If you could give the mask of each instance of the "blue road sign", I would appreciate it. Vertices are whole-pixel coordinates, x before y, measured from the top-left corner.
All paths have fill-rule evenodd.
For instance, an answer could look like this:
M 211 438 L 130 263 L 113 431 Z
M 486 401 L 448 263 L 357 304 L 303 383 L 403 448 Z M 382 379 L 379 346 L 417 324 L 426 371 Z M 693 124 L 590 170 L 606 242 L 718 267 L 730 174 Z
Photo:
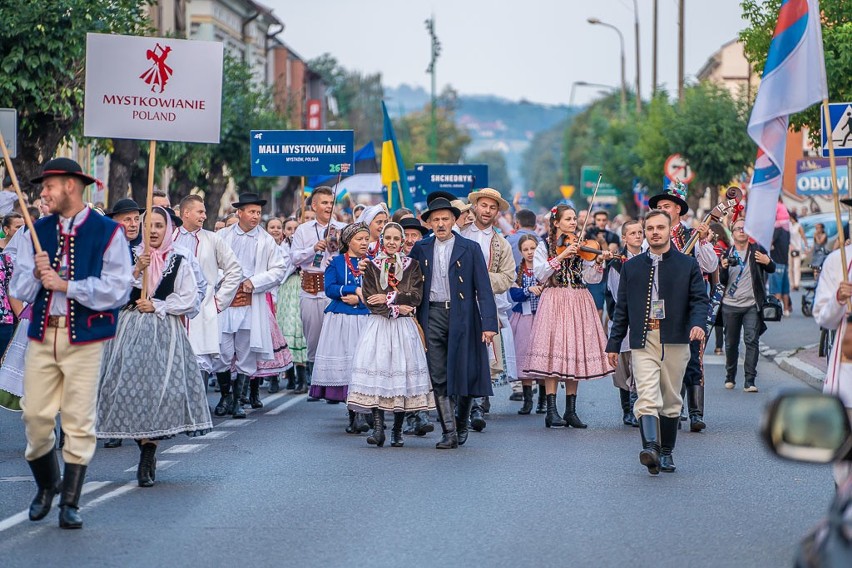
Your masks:
M 277 130 L 257 131 L 253 130 L 250 134 L 251 150 L 251 175 L 257 177 L 299 176 L 348 174 L 353 167 L 354 143 L 354 132 L 349 130 Z
M 830 132 L 834 143 L 834 151 L 836 157 L 852 157 L 852 102 L 829 103 L 829 112 L 831 124 L 831 128 L 826 128 L 825 123 L 824 112 L 820 109 L 821 127 L 821 155 L 824 157 L 829 157 L 827 133 Z
M 484 164 L 415 164 L 415 175 L 416 183 L 420 191 L 425 195 L 438 190 L 447 191 L 458 197 L 465 197 L 475 189 L 480 189 L 488 186 L 488 166 Z

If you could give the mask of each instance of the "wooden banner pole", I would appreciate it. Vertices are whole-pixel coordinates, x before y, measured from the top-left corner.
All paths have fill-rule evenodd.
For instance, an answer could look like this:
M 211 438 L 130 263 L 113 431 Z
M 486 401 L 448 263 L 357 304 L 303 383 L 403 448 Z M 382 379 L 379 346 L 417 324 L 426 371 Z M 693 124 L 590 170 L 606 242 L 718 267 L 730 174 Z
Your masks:
M 12 181 L 13 186 L 17 194 L 22 215 L 25 223 L 30 233 L 33 242 L 35 253 L 42 253 L 42 248 L 35 232 L 32 219 L 29 213 L 29 209 L 27 205 L 22 192 L 20 188 L 18 179 L 13 166 L 5 140 L 0 131 L 0 146 L 6 166 L 6 169 Z
M 143 240 L 145 254 L 150 253 L 150 235 L 153 194 L 153 190 L 155 174 L 156 150 L 156 141 L 151 139 L 149 150 L 148 176 L 146 202 L 146 207 Z M 142 271 L 142 292 L 141 297 L 146 299 L 148 298 L 147 269 Z
M 303 175 L 300 180 L 300 185 L 299 208 L 300 213 L 299 218 L 299 224 L 304 223 L 305 217 L 305 207 L 306 203 L 305 196 L 305 178 Z

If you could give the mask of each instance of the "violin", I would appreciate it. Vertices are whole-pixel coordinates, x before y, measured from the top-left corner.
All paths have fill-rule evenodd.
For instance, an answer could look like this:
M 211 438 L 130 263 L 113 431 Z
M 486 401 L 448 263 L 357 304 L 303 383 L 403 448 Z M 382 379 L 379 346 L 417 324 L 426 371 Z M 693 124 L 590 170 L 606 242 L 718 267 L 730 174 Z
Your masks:
M 569 246 L 576 245 L 578 249 L 577 255 L 582 259 L 586 261 L 594 261 L 597 257 L 605 252 L 602 248 L 601 243 L 594 239 L 587 239 L 580 241 L 579 237 L 573 234 L 565 234 L 560 237 L 557 243 L 556 250 L 557 254 L 564 252 Z M 623 262 L 627 260 L 625 256 L 613 253 L 612 258 Z

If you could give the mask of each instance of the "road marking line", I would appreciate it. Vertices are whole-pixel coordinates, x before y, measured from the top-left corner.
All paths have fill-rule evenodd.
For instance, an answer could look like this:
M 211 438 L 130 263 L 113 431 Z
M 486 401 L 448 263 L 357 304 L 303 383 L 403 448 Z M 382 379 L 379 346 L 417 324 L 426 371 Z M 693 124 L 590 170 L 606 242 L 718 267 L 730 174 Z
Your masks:
M 11 476 L 9 477 L 4 477 L 0 478 L 0 482 L 29 482 L 33 480 L 33 476 Z
M 256 419 L 242 419 L 240 420 L 226 419 L 219 422 L 214 425 L 215 428 L 226 428 L 243 426 L 252 423 L 256 422 Z
M 209 432 L 202 437 L 206 440 L 209 439 L 217 439 L 224 438 L 233 433 L 227 430 L 215 430 L 210 432 Z
M 157 460 L 157 466 L 156 468 L 158 471 L 167 469 L 179 462 L 175 460 L 174 461 L 168 460 Z M 129 473 L 136 472 L 139 467 L 135 465 L 125 470 L 124 469 L 125 473 Z
M 283 411 L 299 402 L 303 401 L 308 395 L 298 395 L 293 399 L 267 412 L 266 411 L 266 415 L 277 415 L 283 412 Z
M 169 449 L 162 451 L 163 454 L 178 454 L 195 453 L 209 446 L 209 444 L 181 444 L 170 447 Z
M 261 400 L 266 405 L 270 404 L 275 401 L 287 395 L 286 393 L 277 393 L 269 396 Z
M 29 511 L 25 510 L 0 521 L 0 533 L 23 522 L 28 520 Z M 83 485 L 82 495 L 85 495 L 112 483 L 108 481 L 102 481 L 98 482 L 88 482 Z M 58 502 L 59 496 L 57 496 L 54 501 L 54 505 Z
M 123 485 L 118 488 L 98 497 L 85 505 L 87 509 L 95 507 L 106 501 L 123 494 L 133 489 L 138 487 L 138 481 L 134 480 Z

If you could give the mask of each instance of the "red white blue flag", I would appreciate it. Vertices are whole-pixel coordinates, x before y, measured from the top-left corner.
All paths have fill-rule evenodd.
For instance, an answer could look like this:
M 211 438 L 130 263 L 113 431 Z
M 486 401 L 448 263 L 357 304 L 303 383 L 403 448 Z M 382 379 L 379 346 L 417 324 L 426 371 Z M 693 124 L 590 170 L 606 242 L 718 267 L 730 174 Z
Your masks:
M 747 130 L 749 135 L 759 147 L 748 198 L 745 226 L 746 232 L 769 250 L 775 225 L 776 204 L 780 195 L 790 114 L 799 112 L 828 97 L 818 0 L 783 0 L 769 49 L 766 64 Z

